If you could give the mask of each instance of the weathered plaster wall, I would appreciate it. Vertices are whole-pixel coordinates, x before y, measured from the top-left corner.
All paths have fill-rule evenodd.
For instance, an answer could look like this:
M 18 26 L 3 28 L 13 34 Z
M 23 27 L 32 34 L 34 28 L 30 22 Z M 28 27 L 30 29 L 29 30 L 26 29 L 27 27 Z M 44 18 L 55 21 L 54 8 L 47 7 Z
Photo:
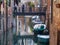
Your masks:
M 53 23 L 49 25 L 51 25 L 50 28 L 50 45 L 57 45 L 57 31 L 60 30 L 60 8 L 58 8 L 56 7 L 56 3 L 60 3 L 60 0 L 57 0 L 57 2 L 54 2 L 54 0 L 53 1 Z

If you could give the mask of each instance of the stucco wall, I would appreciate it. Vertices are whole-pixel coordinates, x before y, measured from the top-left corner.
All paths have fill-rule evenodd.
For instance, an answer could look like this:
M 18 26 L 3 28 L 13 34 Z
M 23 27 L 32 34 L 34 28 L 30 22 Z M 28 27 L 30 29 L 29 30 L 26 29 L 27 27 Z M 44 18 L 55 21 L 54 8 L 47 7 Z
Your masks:
M 52 24 L 49 25 L 51 25 L 50 28 L 50 45 L 57 45 L 57 33 L 59 29 L 60 31 L 60 8 L 57 8 L 56 5 L 58 3 L 60 3 L 60 0 L 57 0 L 56 2 L 53 0 L 53 20 Z

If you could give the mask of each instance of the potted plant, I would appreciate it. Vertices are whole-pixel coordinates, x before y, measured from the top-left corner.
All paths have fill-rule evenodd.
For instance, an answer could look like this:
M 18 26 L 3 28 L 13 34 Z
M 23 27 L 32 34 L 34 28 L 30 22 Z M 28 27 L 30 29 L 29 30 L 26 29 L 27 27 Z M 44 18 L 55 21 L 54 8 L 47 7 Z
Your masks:
M 34 11 L 35 10 L 35 6 L 33 2 L 28 2 L 28 5 L 30 9 L 30 11 Z

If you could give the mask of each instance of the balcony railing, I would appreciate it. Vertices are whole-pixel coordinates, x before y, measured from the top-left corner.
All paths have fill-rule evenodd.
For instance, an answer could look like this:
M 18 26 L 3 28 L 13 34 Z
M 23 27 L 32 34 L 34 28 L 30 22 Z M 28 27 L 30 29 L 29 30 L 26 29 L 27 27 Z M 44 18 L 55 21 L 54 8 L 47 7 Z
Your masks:
M 34 8 L 28 7 L 18 7 L 20 8 L 15 7 L 14 8 L 13 12 L 14 16 L 19 15 L 46 15 L 46 11 L 47 7 L 32 7 Z

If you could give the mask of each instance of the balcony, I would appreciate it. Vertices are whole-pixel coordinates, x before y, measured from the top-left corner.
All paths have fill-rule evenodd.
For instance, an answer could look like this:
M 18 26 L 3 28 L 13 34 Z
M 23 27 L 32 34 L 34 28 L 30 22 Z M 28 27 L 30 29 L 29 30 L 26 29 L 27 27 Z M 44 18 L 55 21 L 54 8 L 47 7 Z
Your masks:
M 26 7 L 22 6 L 24 7 L 19 7 L 17 10 L 17 7 L 14 7 L 13 13 L 14 15 L 12 16 L 17 16 L 30 15 L 37 15 L 41 16 L 42 15 L 46 16 L 46 12 L 47 8 L 46 6 L 40 7 L 36 7 L 32 8 L 30 7 Z

